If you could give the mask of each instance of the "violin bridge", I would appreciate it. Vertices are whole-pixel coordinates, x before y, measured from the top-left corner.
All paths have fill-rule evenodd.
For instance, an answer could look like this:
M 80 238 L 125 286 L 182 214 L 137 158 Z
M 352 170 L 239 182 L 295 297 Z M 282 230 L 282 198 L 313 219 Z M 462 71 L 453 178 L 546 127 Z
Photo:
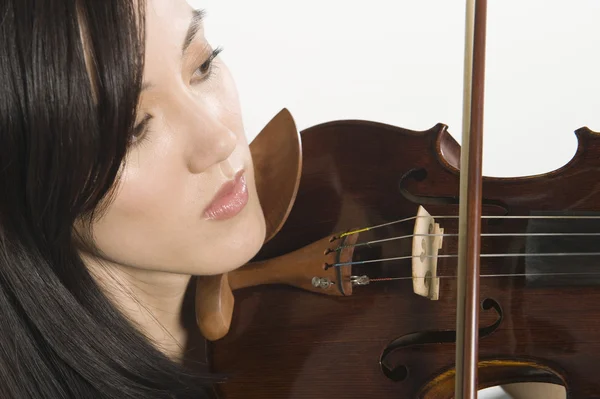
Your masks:
M 435 300 L 439 300 L 439 277 L 437 277 L 437 269 L 438 253 L 442 246 L 443 233 L 444 229 L 439 226 L 431 215 L 427 212 L 423 206 L 419 206 L 414 227 L 414 234 L 412 244 L 412 267 L 413 289 L 416 294 Z

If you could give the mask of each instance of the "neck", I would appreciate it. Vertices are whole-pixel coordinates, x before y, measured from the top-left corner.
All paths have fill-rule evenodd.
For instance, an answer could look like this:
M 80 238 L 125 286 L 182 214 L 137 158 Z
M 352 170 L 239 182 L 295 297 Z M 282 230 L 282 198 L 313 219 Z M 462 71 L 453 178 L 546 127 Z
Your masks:
M 182 362 L 188 335 L 182 320 L 182 313 L 185 294 L 192 276 L 155 271 L 150 271 L 116 264 L 87 255 L 83 257 L 88 268 L 108 297 L 141 332 L 161 351 L 175 361 Z

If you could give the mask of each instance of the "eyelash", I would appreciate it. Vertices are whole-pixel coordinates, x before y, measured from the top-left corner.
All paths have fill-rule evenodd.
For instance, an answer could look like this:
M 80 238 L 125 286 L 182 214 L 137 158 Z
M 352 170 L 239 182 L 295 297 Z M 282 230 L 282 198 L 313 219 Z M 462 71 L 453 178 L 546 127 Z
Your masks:
M 192 83 L 197 83 L 207 81 L 213 76 L 214 70 L 214 59 L 223 51 L 223 47 L 217 47 L 203 63 L 194 71 L 194 75 L 192 78 Z M 144 118 L 134 129 L 130 139 L 130 144 L 134 146 L 139 146 L 147 139 L 148 133 L 147 127 L 152 117 L 151 115 L 147 114 Z M 202 72 L 203 76 L 195 78 L 196 73 L 200 70 Z
M 223 47 L 217 47 L 211 54 L 208 59 L 195 70 L 194 77 L 198 71 L 202 69 L 203 76 L 197 79 L 197 80 L 201 81 L 205 81 L 209 80 L 212 76 L 214 71 L 214 65 L 213 60 L 223 51 Z M 191 79 L 194 80 L 194 78 Z
M 153 116 L 147 114 L 144 118 L 134 129 L 129 141 L 129 145 L 137 146 L 144 142 L 146 139 L 148 131 L 147 127 L 149 123 Z

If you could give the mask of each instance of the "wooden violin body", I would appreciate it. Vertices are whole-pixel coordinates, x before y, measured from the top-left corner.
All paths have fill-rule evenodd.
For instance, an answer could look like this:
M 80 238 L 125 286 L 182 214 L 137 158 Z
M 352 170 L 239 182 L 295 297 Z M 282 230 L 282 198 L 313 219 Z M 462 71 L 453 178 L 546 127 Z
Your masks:
M 346 266 L 343 273 L 330 275 L 334 288 L 341 278 L 347 289 L 328 296 L 313 289 L 270 281 L 243 284 L 238 273 L 233 295 L 236 303 L 224 337 L 215 336 L 208 346 L 212 371 L 228 375 L 228 380 L 219 386 L 220 398 L 378 398 L 453 398 L 454 387 L 456 304 L 456 276 L 457 218 L 435 218 L 445 233 L 437 260 L 438 296 L 435 300 L 414 293 L 410 255 L 414 253 L 414 220 L 393 224 L 354 235 L 353 243 L 404 236 L 409 237 L 351 249 L 344 257 L 353 261 L 407 257 L 403 259 Z M 600 270 L 600 258 L 580 253 L 600 251 L 600 237 L 561 234 L 600 231 L 600 220 L 577 218 L 582 215 L 600 215 L 599 168 L 600 136 L 583 127 L 576 132 L 580 144 L 575 156 L 566 166 L 545 175 L 517 178 L 483 178 L 483 215 L 495 217 L 482 220 L 482 254 L 499 256 L 482 257 L 480 295 L 479 388 L 529 380 L 565 385 L 569 398 L 600 398 L 600 379 L 596 377 L 600 348 L 600 274 L 594 276 L 593 269 Z M 414 131 L 367 121 L 336 121 L 313 127 L 301 132 L 301 171 L 297 191 L 287 197 L 294 201 L 286 220 L 253 261 L 272 260 L 270 266 L 290 271 L 304 260 L 307 276 L 324 271 L 323 264 L 332 261 L 328 246 L 334 248 L 341 232 L 414 217 L 422 206 L 432 215 L 458 216 L 459 168 L 460 148 L 441 123 L 426 131 Z M 368 285 L 351 287 L 350 277 L 367 275 L 372 281 Z M 532 218 L 511 218 L 515 216 L 536 216 Z

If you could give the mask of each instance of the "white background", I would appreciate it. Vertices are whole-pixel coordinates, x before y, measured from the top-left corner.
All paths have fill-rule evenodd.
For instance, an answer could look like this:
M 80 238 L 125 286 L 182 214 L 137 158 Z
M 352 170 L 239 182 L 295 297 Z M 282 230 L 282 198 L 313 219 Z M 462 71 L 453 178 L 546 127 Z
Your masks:
M 449 0 L 304 0 L 300 1 L 268 0 L 189 0 L 192 5 L 207 9 L 206 34 L 213 45 L 225 47 L 222 57 L 229 66 L 238 84 L 248 136 L 251 140 L 281 108 L 289 108 L 300 129 L 324 122 L 339 119 L 368 119 L 417 130 L 425 130 L 440 122 L 447 124 L 452 135 L 461 143 L 465 1 Z M 596 77 L 600 68 L 600 0 L 557 1 L 553 0 L 489 0 L 488 12 L 484 154 L 484 174 L 494 176 L 516 176 L 544 173 L 562 166 L 574 155 L 577 143 L 573 131 L 583 125 L 600 132 L 600 80 Z
M 305 0 L 299 1 L 251 0 L 188 0 L 193 4 L 207 10 L 207 36 L 214 46 L 224 46 L 222 56 L 234 74 L 240 93 L 248 135 L 251 139 L 283 106 L 291 110 L 300 129 L 334 119 L 369 119 L 417 130 L 427 129 L 439 122 L 447 124 L 452 135 L 461 142 L 465 0 L 370 0 Z M 575 152 L 576 141 L 573 131 L 583 125 L 600 132 L 600 83 L 596 75 L 600 69 L 600 0 L 491 0 L 488 7 L 484 158 L 484 174 L 496 176 L 515 176 L 547 172 L 567 162 Z

